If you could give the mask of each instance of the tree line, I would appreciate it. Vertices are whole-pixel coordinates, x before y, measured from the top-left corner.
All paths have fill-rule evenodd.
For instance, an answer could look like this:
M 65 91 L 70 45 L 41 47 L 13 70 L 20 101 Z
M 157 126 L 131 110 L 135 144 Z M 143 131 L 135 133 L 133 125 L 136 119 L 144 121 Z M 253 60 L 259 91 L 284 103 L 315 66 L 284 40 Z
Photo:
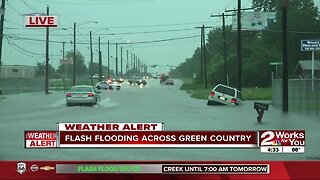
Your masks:
M 91 73 L 90 71 L 92 66 L 92 74 L 98 74 L 99 72 L 99 63 L 95 62 L 91 63 L 88 63 L 88 67 L 84 62 L 84 57 L 78 50 L 76 53 L 76 76 L 89 76 Z M 66 78 L 72 78 L 73 76 L 73 64 L 60 65 L 56 70 L 50 63 L 49 65 L 49 76 L 50 78 L 54 78 L 57 73 L 61 78 L 65 77 Z M 45 74 L 45 63 L 38 62 L 37 65 L 37 70 L 36 75 L 39 76 L 44 76 Z M 67 53 L 66 51 L 65 59 L 73 59 L 73 51 L 68 51 Z M 107 72 L 107 66 L 102 66 L 102 73 L 104 76 Z
M 246 87 L 266 87 L 271 86 L 271 72 L 275 72 L 275 67 L 268 64 L 271 62 L 282 62 L 282 0 L 271 1 L 269 0 L 253 0 L 253 7 L 255 12 L 276 12 L 276 19 L 265 29 L 261 31 L 242 31 L 242 84 Z M 290 76 L 294 77 L 294 72 L 299 60 L 311 60 L 311 52 L 301 52 L 301 40 L 306 39 L 320 39 L 320 13 L 318 7 L 315 5 L 313 0 L 295 0 L 289 1 L 288 8 L 288 71 Z M 236 42 L 237 36 L 236 31 L 232 30 L 231 25 L 226 25 L 226 39 L 224 40 L 222 34 L 223 34 L 222 27 L 218 27 L 211 30 L 207 35 L 206 49 L 208 78 L 208 82 L 212 85 L 220 83 L 227 84 L 224 81 L 224 60 L 223 41 L 227 41 L 227 68 L 229 83 L 232 87 L 236 85 L 236 62 L 237 58 L 236 49 Z M 204 83 L 199 79 L 200 75 L 200 65 L 201 51 L 198 47 L 192 57 L 186 59 L 175 69 L 169 73 L 176 78 L 192 78 L 193 73 L 197 73 L 198 83 Z M 281 73 L 282 66 L 279 66 L 277 76 L 281 77 Z M 316 59 L 320 59 L 320 51 L 315 54 Z

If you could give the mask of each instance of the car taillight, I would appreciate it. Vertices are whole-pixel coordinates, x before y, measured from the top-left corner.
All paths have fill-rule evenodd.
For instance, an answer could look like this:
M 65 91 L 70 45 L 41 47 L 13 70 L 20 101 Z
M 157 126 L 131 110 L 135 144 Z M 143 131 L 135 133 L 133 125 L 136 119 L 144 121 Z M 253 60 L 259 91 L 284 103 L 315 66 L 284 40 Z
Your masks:
M 88 96 L 89 97 L 93 97 L 95 95 L 93 93 L 89 93 Z
M 66 96 L 68 97 L 72 97 L 72 94 L 71 93 L 67 93 Z
M 237 99 L 233 98 L 232 98 L 230 102 L 233 103 L 237 104 L 235 103 L 237 103 Z
M 210 94 L 210 96 L 215 96 L 215 92 L 212 91 Z

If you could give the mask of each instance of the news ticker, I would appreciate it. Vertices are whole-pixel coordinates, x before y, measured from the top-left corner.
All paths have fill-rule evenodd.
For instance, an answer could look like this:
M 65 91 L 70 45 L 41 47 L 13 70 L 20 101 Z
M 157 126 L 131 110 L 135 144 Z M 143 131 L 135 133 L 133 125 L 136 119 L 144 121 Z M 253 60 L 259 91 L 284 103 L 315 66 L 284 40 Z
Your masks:
M 274 130 L 252 131 L 165 131 L 163 123 L 57 123 L 57 131 L 25 131 L 25 148 L 260 148 L 261 153 L 304 153 L 305 141 L 305 130 Z
M 140 174 L 270 174 L 270 165 L 268 164 L 56 164 L 56 174 L 86 174 L 90 173 L 95 174 L 117 174 L 121 173 Z

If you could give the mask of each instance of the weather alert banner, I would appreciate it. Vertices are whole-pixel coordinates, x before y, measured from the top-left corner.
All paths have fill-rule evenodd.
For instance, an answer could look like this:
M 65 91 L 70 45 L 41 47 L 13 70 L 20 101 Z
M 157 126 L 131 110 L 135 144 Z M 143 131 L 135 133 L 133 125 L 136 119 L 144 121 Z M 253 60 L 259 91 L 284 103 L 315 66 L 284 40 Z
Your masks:
M 305 149 L 305 130 L 274 130 L 252 131 L 165 131 L 163 123 L 57 123 L 55 131 L 25 131 L 25 148 L 253 148 L 260 149 L 261 153 L 304 153 Z
M 305 143 L 305 131 L 303 130 L 268 130 L 266 131 L 260 131 L 259 134 L 260 138 L 259 142 L 261 151 L 263 153 L 304 153 Z
M 164 124 L 162 123 L 57 123 L 57 130 L 60 131 L 160 131 L 164 130 Z
M 25 148 L 56 148 L 57 146 L 57 132 L 55 131 L 25 131 L 24 136 L 25 134 Z

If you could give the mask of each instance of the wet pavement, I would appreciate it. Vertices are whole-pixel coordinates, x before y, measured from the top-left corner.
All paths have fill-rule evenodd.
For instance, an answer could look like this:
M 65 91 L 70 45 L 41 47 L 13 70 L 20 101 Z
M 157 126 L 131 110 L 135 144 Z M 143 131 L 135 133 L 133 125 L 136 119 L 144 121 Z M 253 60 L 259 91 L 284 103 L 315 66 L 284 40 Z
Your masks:
M 262 125 L 256 122 L 257 113 L 253 108 L 253 101 L 247 101 L 241 106 L 234 107 L 224 106 L 206 106 L 206 100 L 199 100 L 191 98 L 189 94 L 178 89 L 183 82 L 176 80 L 175 86 L 168 86 L 160 85 L 159 80 L 148 80 L 147 86 L 131 86 L 125 83 L 121 90 L 108 91 L 103 90 L 101 94 L 101 102 L 92 107 L 83 106 L 65 107 L 65 93 L 61 91 L 50 91 L 53 93 L 46 96 L 43 92 L 37 93 L 24 93 L 13 95 L 5 95 L 5 99 L 0 99 L 0 117 L 1 121 L 0 132 L 1 139 L 0 146 L 1 153 L 0 160 L 289 160 L 320 159 L 320 120 L 319 116 L 295 113 L 283 113 L 278 109 L 271 106 L 265 113 Z M 261 154 L 259 149 L 169 149 L 165 148 L 159 149 L 24 149 L 23 130 L 55 130 L 57 122 L 164 122 L 166 130 L 251 130 L 274 129 L 296 129 L 306 130 L 306 146 L 304 154 Z

